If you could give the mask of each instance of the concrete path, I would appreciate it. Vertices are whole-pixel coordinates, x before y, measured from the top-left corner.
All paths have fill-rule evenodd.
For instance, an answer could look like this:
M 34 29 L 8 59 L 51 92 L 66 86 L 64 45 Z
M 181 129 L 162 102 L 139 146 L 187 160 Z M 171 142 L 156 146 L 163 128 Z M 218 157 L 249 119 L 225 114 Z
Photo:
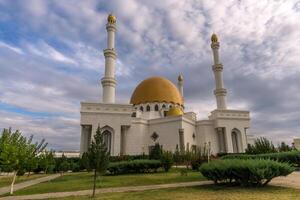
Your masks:
M 288 187 L 299 189 L 300 189 L 300 172 L 293 172 L 293 173 L 285 177 L 278 177 L 273 179 L 270 183 L 272 185 Z
M 186 187 L 197 186 L 201 185 L 212 184 L 212 182 L 210 181 L 199 181 L 195 182 L 176 183 L 168 184 L 151 185 L 143 186 L 137 186 L 121 187 L 107 188 L 97 189 L 95 194 L 108 193 L 124 192 L 141 191 L 157 189 L 164 189 L 169 188 Z M 35 194 L 33 195 L 15 196 L 11 196 L 0 198 L 0 200 L 29 200 L 40 199 L 59 198 L 73 196 L 81 196 L 90 195 L 92 194 L 92 190 L 83 190 L 81 191 L 60 192 L 54 193 Z
M 60 174 L 53 174 L 55 175 L 50 175 L 48 176 L 35 179 L 27 181 L 22 182 L 14 185 L 14 191 L 16 191 L 24 188 L 27 187 L 43 182 L 47 181 L 52 180 L 60 176 Z M 10 186 L 8 186 L 0 188 L 0 195 L 2 195 L 10 192 Z

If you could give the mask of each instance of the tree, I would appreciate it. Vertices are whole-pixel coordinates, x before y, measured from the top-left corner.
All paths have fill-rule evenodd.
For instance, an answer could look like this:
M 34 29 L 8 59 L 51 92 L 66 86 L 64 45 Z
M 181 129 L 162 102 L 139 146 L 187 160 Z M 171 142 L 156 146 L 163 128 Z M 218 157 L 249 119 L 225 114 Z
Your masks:
M 149 154 L 149 158 L 151 159 L 160 160 L 162 155 L 162 148 L 160 144 L 159 143 L 155 143 L 154 147 L 152 148 Z
M 289 146 L 289 145 L 284 142 L 281 142 L 279 146 L 278 144 L 278 148 L 277 148 L 279 152 L 281 152 L 292 151 L 293 149 L 293 148 Z
M 82 156 L 80 160 L 80 168 L 82 169 L 86 169 L 88 173 L 89 172 L 91 171 L 90 163 L 89 162 L 88 153 L 86 152 L 85 151 L 82 155 Z
M 91 196 L 95 197 L 96 179 L 98 175 L 105 173 L 109 164 L 109 152 L 103 139 L 103 135 L 100 130 L 100 127 L 98 126 L 96 133 L 94 136 L 94 139 L 91 144 L 88 150 L 88 158 L 91 169 L 94 169 L 94 176 L 93 195 Z
M 70 165 L 68 161 L 66 156 L 63 154 L 62 153 L 62 157 L 59 159 L 57 159 L 58 163 L 57 166 L 58 164 L 58 170 L 61 174 L 62 176 L 63 174 L 63 173 L 68 171 L 70 167 Z
M 180 153 L 178 144 L 177 143 L 175 151 L 173 156 L 174 156 L 173 160 L 174 160 L 176 167 L 177 169 L 177 167 L 182 161 L 182 159 L 180 158 L 182 158 Z
M 33 136 L 28 139 L 26 137 L 22 136 L 21 132 L 17 130 L 14 132 L 11 131 L 11 128 L 7 129 L 4 129 L 0 138 L 0 166 L 4 168 L 10 168 L 13 172 L 13 178 L 11 183 L 11 187 L 10 194 L 13 194 L 13 189 L 17 174 L 20 172 L 25 171 L 26 167 L 30 166 L 39 153 L 45 149 L 48 144 L 43 140 L 39 143 L 32 144 L 32 140 Z
M 276 148 L 274 147 L 273 143 L 266 138 L 265 137 L 261 137 L 255 140 L 253 145 L 248 144 L 248 148 L 246 149 L 246 153 L 249 154 L 257 154 L 268 153 L 272 153 L 277 152 Z
M 54 156 L 52 151 L 45 151 L 39 155 L 39 167 L 45 172 L 43 173 L 48 173 L 48 169 L 55 164 Z
M 169 170 L 172 166 L 174 161 L 173 160 L 173 155 L 171 151 L 163 151 L 162 155 L 161 156 L 161 162 L 163 167 L 166 173 L 167 172 L 169 171 Z

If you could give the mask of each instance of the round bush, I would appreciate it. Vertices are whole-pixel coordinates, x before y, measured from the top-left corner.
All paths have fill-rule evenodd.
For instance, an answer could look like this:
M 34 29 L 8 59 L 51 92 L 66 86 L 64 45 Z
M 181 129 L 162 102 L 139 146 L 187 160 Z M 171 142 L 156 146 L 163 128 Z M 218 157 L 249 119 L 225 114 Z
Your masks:
M 200 168 L 200 172 L 208 179 L 214 181 L 215 184 L 220 183 L 235 184 L 245 186 L 263 186 L 269 183 L 274 177 L 281 176 L 286 176 L 294 171 L 293 167 L 287 163 L 281 163 L 273 160 L 255 159 L 244 160 L 238 159 L 227 159 L 225 160 L 218 160 L 208 163 L 203 164 Z

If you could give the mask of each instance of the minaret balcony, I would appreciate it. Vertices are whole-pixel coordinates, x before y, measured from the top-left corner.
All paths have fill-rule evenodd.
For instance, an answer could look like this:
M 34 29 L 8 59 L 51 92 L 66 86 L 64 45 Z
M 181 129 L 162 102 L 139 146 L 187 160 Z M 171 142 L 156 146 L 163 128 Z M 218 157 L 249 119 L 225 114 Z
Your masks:
M 109 57 L 113 57 L 111 58 L 116 59 L 117 55 L 116 51 L 114 50 L 116 49 L 105 49 L 103 50 L 105 58 Z

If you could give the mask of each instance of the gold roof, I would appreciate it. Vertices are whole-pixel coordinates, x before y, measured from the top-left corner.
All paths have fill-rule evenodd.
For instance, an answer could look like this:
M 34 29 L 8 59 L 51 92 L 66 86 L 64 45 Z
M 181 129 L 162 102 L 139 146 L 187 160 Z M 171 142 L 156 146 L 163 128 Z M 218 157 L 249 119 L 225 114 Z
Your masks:
M 178 116 L 183 115 L 183 113 L 181 109 L 177 107 L 172 107 L 172 109 L 171 107 L 167 113 L 167 116 Z
M 116 17 L 114 15 L 110 14 L 109 14 L 107 18 L 107 22 L 113 24 L 117 23 L 116 22 Z
M 211 37 L 211 41 L 214 42 L 218 42 L 218 38 L 216 34 L 214 32 Z
M 183 100 L 177 88 L 172 82 L 165 78 L 161 77 L 151 77 L 147 79 L 146 79 L 139 84 L 135 89 L 131 97 L 130 103 L 135 105 L 144 103 L 155 102 L 163 102 L 172 103 L 176 104 L 183 105 Z

